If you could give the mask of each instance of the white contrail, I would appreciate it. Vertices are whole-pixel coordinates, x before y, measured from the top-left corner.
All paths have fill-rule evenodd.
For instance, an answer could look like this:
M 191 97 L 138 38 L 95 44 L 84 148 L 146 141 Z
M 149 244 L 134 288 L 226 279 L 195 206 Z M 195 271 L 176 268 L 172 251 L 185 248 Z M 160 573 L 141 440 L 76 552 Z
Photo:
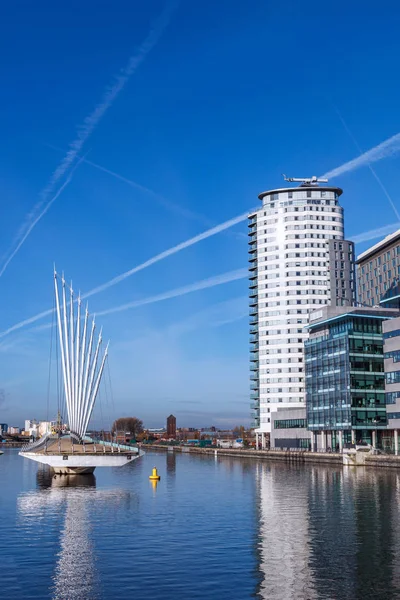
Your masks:
M 375 147 L 364 153 L 360 156 L 324 174 L 322 177 L 325 178 L 331 179 L 345 173 L 378 161 L 396 154 L 400 151 L 400 132 Z
M 203 215 L 180 206 L 167 199 L 162 195 L 147 187 L 116 172 L 85 158 L 83 162 L 111 176 L 137 190 L 153 198 L 167 209 L 183 216 L 189 219 L 200 222 L 209 227 L 211 227 L 215 224 Z M 247 235 L 239 232 L 226 232 L 240 239 L 247 238 Z M 60 148 L 51 144 L 45 144 L 49 147 L 60 152 L 64 151 Z
M 97 311 L 96 316 L 101 316 L 123 311 L 130 309 L 180 296 L 197 291 L 213 287 L 248 277 L 248 269 L 246 268 L 235 270 L 216 276 L 185 286 L 154 296 L 140 300 L 131 302 L 98 312 Z
M 359 243 L 372 240 L 389 235 L 395 231 L 400 228 L 400 222 L 395 222 L 397 223 L 390 224 L 379 228 L 364 232 L 360 234 L 350 237 L 350 239 L 356 243 Z
M 150 266 L 199 242 L 223 231 L 243 221 L 248 218 L 248 212 L 243 214 L 229 220 L 189 239 L 157 255 L 132 269 L 127 271 L 90 291 L 82 296 L 82 300 L 103 291 L 113 286 L 134 274 Z
M 205 217 L 188 209 L 182 207 L 166 199 L 165 197 L 151 189 L 101 165 L 85 158 L 83 162 L 107 174 L 137 190 L 152 197 L 153 198 L 169 210 L 190 219 L 199 221 L 208 226 L 212 226 L 212 223 Z M 51 144 L 45 144 L 50 148 L 61 152 L 64 151 L 60 148 Z
M 40 200 L 29 214 L 18 233 L 10 251 L 10 255 L 0 272 L 1 276 L 32 230 L 48 210 L 57 196 L 48 201 L 48 197 L 52 194 L 56 185 L 69 169 L 93 131 L 125 86 L 128 81 L 157 43 L 165 29 L 169 23 L 171 15 L 177 4 L 173 1 L 168 3 L 163 12 L 156 21 L 150 32 L 135 54 L 130 57 L 127 65 L 116 78 L 115 82 L 111 87 L 107 88 L 100 103 L 95 108 L 84 120 L 83 125 L 79 127 L 76 139 L 69 145 L 69 149 L 66 155 L 54 172 L 45 188 L 40 194 Z
M 397 218 L 400 222 L 400 214 L 396 207 L 394 202 L 386 188 L 374 169 L 369 162 L 367 165 L 371 173 L 387 198 Z M 344 128 L 353 142 L 355 146 L 359 152 L 361 157 L 363 155 L 363 151 L 355 137 L 350 129 L 347 124 L 338 108 L 334 104 L 333 106 Z
M 12 251 L 10 255 L 8 256 L 0 270 L 0 278 L 5 271 L 7 267 L 19 250 L 37 223 L 47 212 L 56 199 L 58 198 L 70 182 L 72 179 L 74 172 L 84 159 L 85 158 L 81 158 L 76 164 L 65 181 L 46 205 L 43 209 L 36 217 L 32 214 L 31 221 L 26 231 L 20 238 L 16 246 Z
M 176 253 L 214 235 L 215 235 L 249 218 L 247 212 L 214 227 L 159 254 L 141 264 L 126 272 L 93 289 L 80 297 L 83 299 L 105 290 L 136 273 Z M 51 309 L 38 314 L 12 326 L 6 330 L 0 333 L 0 339 L 13 332 L 37 321 L 46 316 L 50 315 L 54 311 Z

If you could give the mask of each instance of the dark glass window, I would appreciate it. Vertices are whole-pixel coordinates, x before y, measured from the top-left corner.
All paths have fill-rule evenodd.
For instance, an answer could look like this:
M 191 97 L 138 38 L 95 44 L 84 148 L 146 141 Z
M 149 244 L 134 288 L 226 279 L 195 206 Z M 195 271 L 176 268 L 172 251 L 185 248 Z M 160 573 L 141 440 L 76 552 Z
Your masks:
M 274 425 L 275 429 L 283 429 L 302 428 L 306 428 L 307 424 L 305 419 L 288 419 L 284 420 L 276 420 L 274 421 Z

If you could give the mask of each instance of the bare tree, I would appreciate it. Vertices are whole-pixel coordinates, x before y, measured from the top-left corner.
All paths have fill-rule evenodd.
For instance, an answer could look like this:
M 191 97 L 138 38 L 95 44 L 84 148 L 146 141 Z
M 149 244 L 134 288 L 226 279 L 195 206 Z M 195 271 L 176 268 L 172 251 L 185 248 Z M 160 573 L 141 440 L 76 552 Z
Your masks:
M 117 419 L 113 424 L 112 427 L 112 433 L 115 434 L 115 432 L 123 432 L 124 434 L 129 433 L 133 438 L 137 435 L 143 432 L 143 421 L 135 417 L 125 417 Z

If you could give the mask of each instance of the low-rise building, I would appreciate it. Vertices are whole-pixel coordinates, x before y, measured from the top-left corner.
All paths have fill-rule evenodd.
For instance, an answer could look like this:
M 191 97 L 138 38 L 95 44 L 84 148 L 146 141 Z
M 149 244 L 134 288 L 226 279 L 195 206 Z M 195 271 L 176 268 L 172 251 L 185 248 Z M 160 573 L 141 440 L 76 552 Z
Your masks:
M 15 426 L 10 426 L 8 429 L 8 433 L 11 435 L 19 435 L 20 433 L 20 428 Z
M 282 408 L 271 414 L 272 424 L 270 438 L 270 449 L 300 449 L 311 450 L 311 440 L 310 433 L 307 428 L 306 413 L 306 408 L 296 407 L 298 408 Z
M 389 319 L 393 319 L 399 315 L 397 309 L 369 308 L 347 308 L 326 306 L 310 314 L 309 338 L 305 343 L 305 371 L 307 422 L 308 428 L 313 434 L 312 449 L 341 449 L 344 443 L 364 442 L 383 447 L 387 444 L 387 415 L 386 411 L 382 324 Z

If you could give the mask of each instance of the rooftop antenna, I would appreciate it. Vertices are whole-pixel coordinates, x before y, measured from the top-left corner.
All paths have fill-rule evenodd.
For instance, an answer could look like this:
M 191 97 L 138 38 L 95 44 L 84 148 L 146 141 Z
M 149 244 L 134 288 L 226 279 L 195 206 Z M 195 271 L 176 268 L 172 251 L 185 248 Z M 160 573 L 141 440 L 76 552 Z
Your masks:
M 310 178 L 294 178 L 288 177 L 284 174 L 282 174 L 285 181 L 290 182 L 297 182 L 304 186 L 311 185 L 318 185 L 318 183 L 327 183 L 329 179 L 323 178 L 318 178 L 317 176 L 313 176 Z

